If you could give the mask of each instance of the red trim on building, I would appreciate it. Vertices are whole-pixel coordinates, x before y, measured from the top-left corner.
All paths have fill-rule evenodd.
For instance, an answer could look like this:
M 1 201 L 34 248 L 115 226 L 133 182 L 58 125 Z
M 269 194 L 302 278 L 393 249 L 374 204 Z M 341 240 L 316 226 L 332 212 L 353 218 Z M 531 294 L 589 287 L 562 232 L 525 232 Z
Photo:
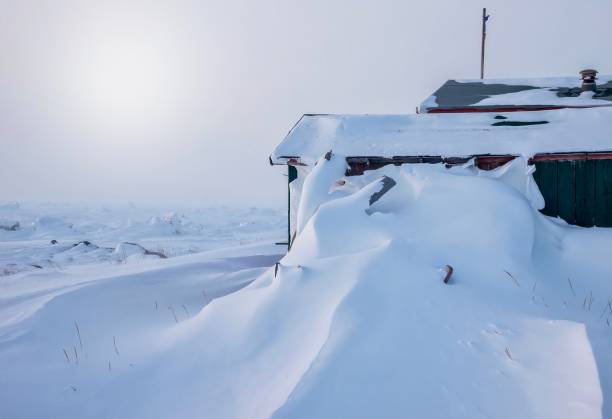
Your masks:
M 498 112 L 502 113 L 513 112 L 536 111 L 547 110 L 553 110 L 562 109 L 566 107 L 560 106 L 553 106 L 531 107 L 499 107 L 494 107 L 478 108 L 474 107 L 456 108 L 450 108 L 446 109 L 442 108 L 438 108 L 428 109 L 427 112 L 431 114 L 438 113 L 481 113 Z
M 509 155 L 502 155 L 498 156 L 479 156 L 475 158 L 475 162 L 478 168 L 482 170 L 492 170 L 498 167 L 502 166 L 515 158 L 515 156 Z
M 536 155 L 529 160 L 529 163 L 532 164 L 536 162 L 547 161 L 555 161 L 566 160 L 571 161 L 594 160 L 603 160 L 612 159 L 612 152 L 596 152 L 592 153 L 586 152 L 581 153 L 558 153 L 540 154 Z
M 299 158 L 289 158 L 286 163 L 287 165 L 298 166 L 307 166 L 306 164 L 301 162 Z
M 425 111 L 430 114 L 441 113 L 484 113 L 497 112 L 501 113 L 514 112 L 539 111 L 549 110 L 570 109 L 582 109 L 586 108 L 609 107 L 612 105 L 589 105 L 577 106 L 547 105 L 519 106 L 497 106 L 493 106 L 448 108 L 429 108 Z
M 440 156 L 397 156 L 393 158 L 379 158 L 375 157 L 363 158 L 350 157 L 346 159 L 350 167 L 347 173 L 348 176 L 361 175 L 364 171 L 377 169 L 390 164 L 399 165 L 407 163 L 444 163 L 450 166 L 463 164 L 471 158 L 474 157 L 476 166 L 482 170 L 491 170 L 504 165 L 518 156 L 512 155 L 481 155 L 483 156 L 461 157 L 447 157 L 443 158 Z M 533 164 L 544 161 L 570 161 L 593 160 L 612 160 L 612 152 L 568 152 L 566 153 L 554 153 L 538 154 L 529 159 L 528 163 Z

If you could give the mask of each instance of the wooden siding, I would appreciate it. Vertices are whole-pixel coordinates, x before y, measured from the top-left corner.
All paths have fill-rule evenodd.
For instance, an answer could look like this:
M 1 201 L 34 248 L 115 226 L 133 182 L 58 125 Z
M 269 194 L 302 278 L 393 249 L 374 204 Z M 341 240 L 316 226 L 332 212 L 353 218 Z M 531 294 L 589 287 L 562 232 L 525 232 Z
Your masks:
M 586 227 L 596 226 L 605 227 L 612 227 L 612 159 L 598 160 L 552 160 L 535 162 L 536 168 L 534 179 L 540 188 L 546 204 L 542 212 L 550 216 L 559 216 L 569 223 Z

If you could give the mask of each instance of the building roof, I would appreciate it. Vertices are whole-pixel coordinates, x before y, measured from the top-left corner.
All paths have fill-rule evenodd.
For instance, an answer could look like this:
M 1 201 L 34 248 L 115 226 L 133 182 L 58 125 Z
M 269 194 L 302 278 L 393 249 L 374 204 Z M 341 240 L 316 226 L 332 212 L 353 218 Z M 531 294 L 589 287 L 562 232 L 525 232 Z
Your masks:
M 612 152 L 612 108 L 601 107 L 581 109 L 563 109 L 550 111 L 494 113 L 391 115 L 304 115 L 272 153 L 271 162 L 275 164 L 286 164 L 291 158 L 310 165 L 329 150 L 348 157 L 373 157 L 422 156 L 467 157 L 478 155 L 520 155 L 528 158 L 542 153 L 577 152 Z
M 612 106 L 612 76 L 598 76 L 597 81 L 597 92 L 581 92 L 581 79 L 577 77 L 572 77 L 508 79 L 462 80 L 449 80 L 421 104 L 421 112 L 443 112 L 490 111 L 500 107 L 508 111 L 514 108 L 522 110 L 547 109 L 562 107 Z

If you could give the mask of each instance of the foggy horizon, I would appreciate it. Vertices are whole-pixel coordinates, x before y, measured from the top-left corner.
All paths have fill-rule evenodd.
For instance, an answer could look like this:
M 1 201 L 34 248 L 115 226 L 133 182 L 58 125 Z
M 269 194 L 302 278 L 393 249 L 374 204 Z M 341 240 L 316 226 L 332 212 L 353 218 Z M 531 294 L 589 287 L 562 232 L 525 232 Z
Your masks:
M 485 78 L 511 78 L 561 76 L 578 77 L 578 70 L 595 67 L 602 74 L 612 74 L 612 58 L 606 53 L 612 30 L 608 22 L 612 5 L 602 0 L 590 2 L 588 7 L 568 1 L 468 2 L 441 1 L 434 4 L 395 1 L 275 2 L 222 1 L 132 2 L 5 1 L 0 21 L 0 148 L 2 152 L 0 201 L 30 201 L 207 205 L 246 205 L 275 206 L 286 205 L 286 168 L 268 165 L 268 156 L 303 113 L 413 114 L 420 102 L 448 79 L 480 77 L 480 21 L 483 6 L 489 13 Z

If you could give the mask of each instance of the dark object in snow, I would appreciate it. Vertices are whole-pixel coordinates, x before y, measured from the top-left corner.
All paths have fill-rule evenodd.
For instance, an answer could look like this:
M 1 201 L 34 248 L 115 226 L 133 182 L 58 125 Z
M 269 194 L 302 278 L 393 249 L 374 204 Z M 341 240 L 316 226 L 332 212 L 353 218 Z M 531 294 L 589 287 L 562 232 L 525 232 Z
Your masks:
M 275 266 L 274 277 L 276 278 L 278 272 L 279 266 L 279 262 L 276 262 Z
M 506 270 L 503 271 L 508 275 L 508 277 L 514 282 L 517 287 L 520 287 L 520 283 L 518 281 L 511 273 Z
M 445 277 L 443 278 L 443 282 L 446 284 L 448 284 L 452 275 L 454 271 L 453 267 L 449 265 L 446 265 L 441 269 L 442 273 L 445 273 Z
M 150 255 L 157 256 L 161 258 L 166 259 L 167 257 L 166 255 L 160 252 L 158 252 L 146 250 L 145 253 L 145 255 Z
M 143 251 L 144 255 L 150 255 L 157 256 L 161 258 L 166 259 L 167 257 L 168 256 L 161 252 L 151 251 L 136 243 L 130 242 L 125 242 L 125 244 L 135 246 L 139 248 Z
M 94 244 L 93 244 L 87 240 L 85 240 L 73 244 L 72 247 L 75 247 L 81 244 L 82 244 L 89 247 L 90 246 L 94 246 L 92 247 L 98 248 L 98 246 Z M 52 244 L 56 244 L 54 243 L 52 242 Z
M 550 122 L 546 121 L 499 121 L 501 122 L 496 122 L 491 125 L 494 126 L 521 126 L 538 125 L 547 124 Z
M 29 265 L 31 266 L 38 269 L 42 269 L 44 267 L 40 266 L 42 265 L 34 264 Z
M 493 118 L 499 120 L 503 120 L 508 119 L 508 118 L 502 115 L 497 115 Z
M 16 231 L 20 228 L 20 224 L 19 222 L 15 222 L 7 225 L 3 224 L 0 224 L 0 229 L 7 231 Z
M 370 197 L 369 204 L 370 206 L 376 202 L 377 201 L 394 186 L 396 185 L 396 182 L 391 178 L 387 176 L 383 176 L 381 180 L 382 186 L 381 190 L 375 193 Z
M 50 242 L 51 245 L 55 245 L 59 242 L 58 241 L 54 239 L 50 241 Z
M 330 161 L 331 159 L 332 154 L 332 150 L 331 150 L 327 152 L 324 157 L 326 159 L 324 160 Z
M 80 329 L 78 325 L 77 321 L 74 321 L 74 323 L 78 338 L 81 351 L 82 353 L 83 349 L 83 345 L 80 332 Z
M 161 258 L 166 259 L 167 257 L 168 256 L 161 252 L 152 251 L 148 251 L 150 250 L 145 249 L 145 255 L 150 255 L 157 256 Z

